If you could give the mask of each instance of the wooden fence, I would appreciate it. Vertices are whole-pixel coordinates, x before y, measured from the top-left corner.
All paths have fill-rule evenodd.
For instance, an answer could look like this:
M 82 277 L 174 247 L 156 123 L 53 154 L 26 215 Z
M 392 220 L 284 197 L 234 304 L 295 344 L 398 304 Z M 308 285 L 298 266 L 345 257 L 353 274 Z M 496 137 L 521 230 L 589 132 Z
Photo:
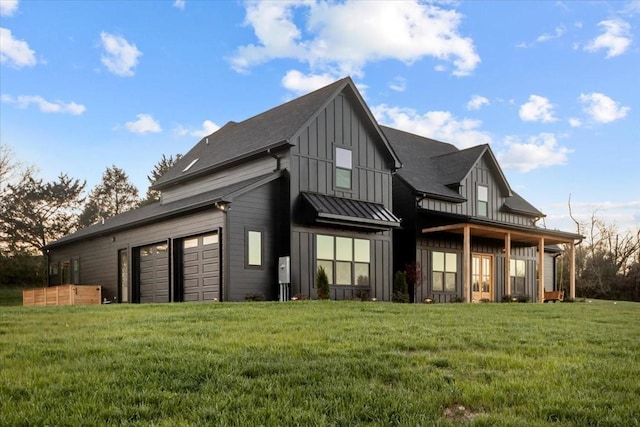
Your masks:
M 23 306 L 46 306 L 69 305 L 84 305 L 101 304 L 102 300 L 101 286 L 97 285 L 61 285 L 52 287 L 29 289 L 23 290 Z

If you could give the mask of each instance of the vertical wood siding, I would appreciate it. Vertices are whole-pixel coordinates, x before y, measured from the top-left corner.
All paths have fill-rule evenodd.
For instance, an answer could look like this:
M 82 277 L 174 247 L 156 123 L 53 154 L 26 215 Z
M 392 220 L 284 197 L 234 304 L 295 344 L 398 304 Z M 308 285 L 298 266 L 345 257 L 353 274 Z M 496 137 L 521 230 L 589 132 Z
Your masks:
M 392 183 L 389 157 L 378 134 L 367 124 L 368 118 L 362 117 L 358 109 L 347 96 L 338 95 L 294 137 L 294 145 L 290 151 L 290 213 L 294 219 L 300 192 L 315 192 L 332 196 L 348 198 L 382 204 L 390 210 L 392 202 Z M 391 293 L 393 251 L 390 231 L 379 233 L 360 233 L 325 227 L 311 227 L 293 223 L 291 227 L 291 265 L 292 295 L 299 293 L 316 298 L 315 282 L 315 234 L 323 234 L 371 239 L 370 281 L 371 285 L 370 297 L 390 301 Z M 352 150 L 352 186 L 351 191 L 335 187 L 335 146 Z M 334 286 L 331 291 L 333 299 L 354 299 L 360 288 Z
M 428 238 L 421 235 L 418 239 L 416 250 L 416 260 L 420 265 L 422 272 L 422 284 L 415 289 L 415 302 L 421 302 L 426 298 L 430 298 L 437 302 L 449 302 L 452 296 L 462 296 L 462 248 L 463 244 L 461 236 L 453 236 L 449 239 Z M 431 273 L 432 272 L 431 255 L 433 251 L 449 252 L 458 254 L 458 259 L 456 289 L 455 293 L 447 292 L 433 292 Z M 501 301 L 504 294 L 505 280 L 511 280 L 504 276 L 505 260 L 502 243 L 485 239 L 473 239 L 470 252 L 475 253 L 489 254 L 493 256 L 494 286 L 494 301 Z M 512 247 L 511 259 L 525 259 L 525 294 L 531 297 L 532 302 L 537 299 L 537 251 L 535 247 Z
M 303 294 L 311 298 L 317 298 L 317 290 L 315 285 L 316 259 L 315 240 L 317 234 L 347 237 L 362 239 L 367 239 L 371 241 L 370 266 L 370 280 L 369 297 L 388 302 L 391 298 L 391 288 L 392 244 L 389 232 L 379 233 L 364 233 L 344 231 L 328 228 L 314 228 L 294 227 L 292 235 L 291 260 L 291 295 Z M 331 286 L 331 298 L 339 300 L 358 298 L 358 293 L 364 289 L 357 286 Z
M 460 191 L 461 196 L 468 200 L 462 203 L 454 203 L 428 198 L 424 199 L 420 202 L 420 206 L 424 209 L 440 212 L 468 216 L 477 216 L 477 185 L 484 185 L 488 187 L 489 196 L 488 211 L 487 219 L 512 224 L 531 226 L 535 225 L 532 218 L 527 216 L 506 212 L 501 209 L 506 199 L 506 194 L 503 193 L 498 182 L 493 175 L 485 155 L 476 164 L 461 184 Z
M 343 197 L 384 204 L 387 208 L 391 206 L 391 174 L 382 142 L 377 134 L 365 124 L 348 99 L 340 94 L 301 131 L 294 138 L 295 145 L 291 150 L 291 195 L 298 195 L 301 191 L 316 192 L 333 196 Z M 347 190 L 335 187 L 335 146 L 352 149 L 352 190 Z

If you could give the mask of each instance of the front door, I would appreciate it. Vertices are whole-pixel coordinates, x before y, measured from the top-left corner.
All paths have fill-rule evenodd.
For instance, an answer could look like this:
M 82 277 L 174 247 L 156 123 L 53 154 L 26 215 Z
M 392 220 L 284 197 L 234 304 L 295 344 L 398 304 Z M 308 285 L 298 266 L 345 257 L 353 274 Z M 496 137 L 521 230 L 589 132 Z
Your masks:
M 493 256 L 485 254 L 472 254 L 472 301 L 476 302 L 485 301 L 493 301 Z

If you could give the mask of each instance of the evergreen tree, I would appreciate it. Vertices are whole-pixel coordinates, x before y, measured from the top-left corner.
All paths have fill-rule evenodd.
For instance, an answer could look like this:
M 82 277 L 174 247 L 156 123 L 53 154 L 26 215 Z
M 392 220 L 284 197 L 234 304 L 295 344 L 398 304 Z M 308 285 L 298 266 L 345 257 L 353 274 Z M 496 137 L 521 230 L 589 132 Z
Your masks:
M 41 179 L 35 178 L 31 170 L 26 170 L 17 183 L 7 185 L 3 192 L 2 201 L 0 208 L 0 235 L 7 239 L 6 244 L 10 253 L 31 253 L 35 251 L 44 252 L 44 247 L 49 243 L 75 230 L 77 209 L 83 201 L 82 196 L 86 183 L 69 177 L 65 174 L 60 174 L 56 181 L 45 182 Z
M 88 200 L 79 218 L 78 222 L 81 227 L 85 227 L 119 214 L 130 210 L 138 206 L 139 202 L 138 190 L 129 180 L 128 175 L 121 169 L 113 165 L 112 167 L 108 167 L 103 174 L 101 183 L 95 186 L 89 195 Z
M 147 176 L 150 186 L 152 186 L 170 169 L 182 158 L 182 154 L 171 155 L 167 157 L 163 154 L 161 159 L 154 167 L 150 175 Z M 144 206 L 156 202 L 160 200 L 160 193 L 159 191 L 148 188 L 145 198 L 140 202 L 140 206 Z

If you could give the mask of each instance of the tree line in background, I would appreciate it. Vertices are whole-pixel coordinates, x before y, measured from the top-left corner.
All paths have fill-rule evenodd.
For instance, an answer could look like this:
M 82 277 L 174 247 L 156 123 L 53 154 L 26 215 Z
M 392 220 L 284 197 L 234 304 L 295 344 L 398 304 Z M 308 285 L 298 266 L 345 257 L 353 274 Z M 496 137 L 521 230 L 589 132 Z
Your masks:
M 160 193 L 149 188 L 144 198 L 140 198 L 138 190 L 130 181 L 125 171 L 115 166 L 107 167 L 103 174 L 101 182 L 85 194 L 86 182 L 61 173 L 54 181 L 47 182 L 37 176 L 37 171 L 33 166 L 17 161 L 8 147 L 0 143 L 0 285 L 21 285 L 40 286 L 46 281 L 44 256 L 46 245 L 70 233 L 132 209 L 159 201 Z M 620 232 L 615 224 L 607 224 L 593 214 L 589 224 L 576 223 L 578 233 L 586 237 L 576 248 L 576 289 L 578 297 L 640 301 L 640 227 L 634 231 Z M 181 155 L 162 156 L 147 178 L 151 186 L 180 159 Z M 558 261 L 558 282 L 561 288 L 568 292 L 568 250 Z
M 160 195 L 158 191 L 148 189 L 144 198 L 140 198 L 138 189 L 131 183 L 125 171 L 113 165 L 104 171 L 101 181 L 90 191 L 86 192 L 86 181 L 72 178 L 62 172 L 55 180 L 46 181 L 39 177 L 36 168 L 16 160 L 13 153 L 6 145 L 0 144 L 0 285 L 42 285 L 46 281 L 45 266 L 46 245 L 68 234 L 129 210 L 159 201 Z M 181 154 L 162 157 L 147 177 L 151 186 L 180 159 Z

